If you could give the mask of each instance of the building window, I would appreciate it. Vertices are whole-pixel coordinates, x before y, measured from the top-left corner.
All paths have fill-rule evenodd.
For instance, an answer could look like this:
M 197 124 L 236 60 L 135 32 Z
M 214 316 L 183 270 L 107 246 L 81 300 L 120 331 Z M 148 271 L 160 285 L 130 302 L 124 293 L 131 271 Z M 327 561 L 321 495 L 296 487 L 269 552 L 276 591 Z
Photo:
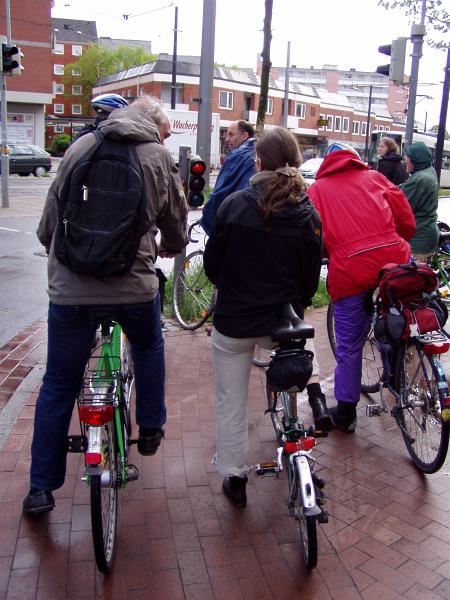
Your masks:
M 54 67 L 54 75 L 64 75 L 64 65 L 60 64 L 55 64 Z
M 75 56 L 81 56 L 82 54 L 82 46 L 80 45 L 72 45 L 72 55 Z
M 296 103 L 296 117 L 298 117 L 300 119 L 305 119 L 306 117 L 306 105 L 302 103 Z
M 359 135 L 360 131 L 360 122 L 358 121 L 353 121 L 353 129 L 352 131 L 353 135 Z
M 266 114 L 271 115 L 273 114 L 273 98 L 268 98 L 267 101 L 267 105 Z
M 72 85 L 72 95 L 76 96 L 80 96 L 82 93 L 82 86 L 80 85 Z
M 319 120 L 324 120 L 326 119 L 325 114 L 320 114 L 319 116 Z M 325 128 L 325 126 L 320 126 L 319 129 L 324 130 Z
M 349 131 L 349 117 L 345 117 L 343 118 L 342 127 L 342 132 L 344 133 L 348 133 Z
M 336 132 L 340 132 L 341 130 L 341 118 L 340 116 L 336 116 L 335 119 L 334 129 Z
M 54 113 L 57 114 L 63 114 L 64 112 L 64 105 L 62 104 L 54 104 Z
M 72 76 L 81 76 L 81 69 L 80 71 L 79 67 L 76 67 L 72 69 Z
M 54 86 L 54 93 L 57 94 L 64 94 L 64 84 L 55 83 Z
M 385 128 L 385 131 L 390 131 L 390 127 L 389 126 L 385 126 L 384 130 Z
M 220 91 L 219 94 L 219 107 L 225 109 L 232 110 L 233 108 L 233 94 L 232 92 Z
M 327 115 L 328 124 L 326 128 L 327 131 L 333 131 L 333 116 L 331 115 Z
M 73 104 L 72 107 L 72 114 L 77 115 L 81 114 L 82 112 L 82 106 L 79 104 Z
M 54 54 L 63 55 L 64 55 L 64 44 L 59 43 L 55 43 L 54 46 Z
M 55 124 L 54 127 L 54 132 L 57 133 L 62 133 L 64 132 L 64 128 L 62 124 Z
M 361 135 L 365 136 L 367 131 L 367 122 L 365 121 L 361 123 Z

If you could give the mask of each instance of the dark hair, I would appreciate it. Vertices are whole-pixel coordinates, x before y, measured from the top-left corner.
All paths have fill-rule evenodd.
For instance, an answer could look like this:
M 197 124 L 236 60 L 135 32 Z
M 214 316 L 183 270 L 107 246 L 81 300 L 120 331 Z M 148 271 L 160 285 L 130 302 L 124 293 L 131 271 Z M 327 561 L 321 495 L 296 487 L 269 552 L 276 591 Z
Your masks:
M 238 120 L 237 123 L 238 128 L 242 134 L 243 133 L 246 132 L 249 136 L 249 138 L 253 138 L 255 136 L 255 132 L 253 126 L 248 122 L 244 120 Z
M 298 144 L 294 135 L 282 126 L 263 131 L 256 144 L 256 153 L 261 162 L 262 169 L 266 171 L 273 171 L 273 176 L 263 183 L 263 187 L 259 202 L 265 223 L 269 228 L 272 215 L 281 211 L 286 205 L 299 203 L 306 186 L 304 181 L 300 174 L 294 171 L 301 165 L 301 158 Z M 274 171 L 284 168 L 290 175 Z

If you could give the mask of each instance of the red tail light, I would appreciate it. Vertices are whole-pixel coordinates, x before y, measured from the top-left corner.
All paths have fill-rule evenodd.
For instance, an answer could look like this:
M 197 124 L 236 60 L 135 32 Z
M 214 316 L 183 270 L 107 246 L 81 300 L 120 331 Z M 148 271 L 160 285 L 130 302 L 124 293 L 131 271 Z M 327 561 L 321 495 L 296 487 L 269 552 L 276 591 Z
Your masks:
M 102 456 L 100 453 L 92 452 L 86 452 L 85 455 L 85 460 L 86 464 L 97 465 L 95 464 L 100 464 L 102 461 Z
M 284 449 L 288 454 L 303 450 L 303 451 L 310 450 L 315 444 L 315 439 L 309 436 L 308 437 L 300 438 L 299 440 L 291 442 L 289 441 L 284 444 Z
M 106 404 L 104 405 L 82 405 L 79 407 L 80 419 L 83 422 L 90 425 L 97 426 L 103 425 L 113 420 L 113 406 L 110 404 Z

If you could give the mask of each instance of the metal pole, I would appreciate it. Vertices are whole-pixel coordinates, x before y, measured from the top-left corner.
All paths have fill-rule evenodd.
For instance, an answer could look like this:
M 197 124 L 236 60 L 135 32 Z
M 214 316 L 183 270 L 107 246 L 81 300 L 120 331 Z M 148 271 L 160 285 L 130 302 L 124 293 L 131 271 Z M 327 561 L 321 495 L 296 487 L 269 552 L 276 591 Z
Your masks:
M 197 138 L 196 152 L 206 164 L 205 179 L 206 186 L 209 187 L 209 182 L 211 143 L 212 103 L 212 96 L 214 72 L 215 23 L 216 9 L 216 0 L 203 0 L 203 13 L 202 36 L 200 71 L 199 102 Z
M 435 160 L 435 168 L 439 184 L 440 180 L 442 164 L 443 149 L 445 137 L 446 123 L 449 95 L 450 79 L 450 47 L 447 52 L 447 59 L 446 63 L 444 81 L 441 105 L 440 116 L 437 139 L 436 141 Z
M 1 137 L 2 143 L 0 163 L 1 169 L 2 206 L 4 208 L 9 208 L 9 156 L 6 152 L 7 141 L 7 111 L 6 88 L 6 75 L 2 72 L 0 73 L 1 93 Z M 11 23 L 10 4 L 9 0 L 5 0 L 5 12 L 7 35 L 6 43 L 11 44 Z
M 372 95 L 372 85 L 370 85 L 369 90 L 369 101 L 368 106 L 367 121 L 366 132 L 365 141 L 364 158 L 366 163 L 368 163 L 368 143 L 370 131 L 370 117 L 371 113 Z
M 176 83 L 177 79 L 177 42 L 178 20 L 178 7 L 175 7 L 174 37 L 173 46 L 172 72 L 171 100 L 171 109 L 176 109 L 176 91 L 177 87 Z
M 413 49 L 411 67 L 411 71 L 409 87 L 408 109 L 405 136 L 405 148 L 412 144 L 414 128 L 415 108 L 416 102 L 417 90 L 419 67 L 419 63 L 422 56 L 423 39 L 426 33 L 425 23 L 426 9 L 426 0 L 422 0 L 421 20 L 420 24 L 413 24 L 411 30 L 411 38 L 413 45 Z
M 187 196 L 187 192 L 189 173 L 189 156 L 191 153 L 191 146 L 179 146 L 179 153 L 178 170 L 185 194 Z M 182 265 L 186 257 L 186 248 L 183 248 L 182 252 L 175 257 L 174 262 L 174 277 L 175 277 Z M 179 301 L 183 300 L 179 297 Z
M 290 41 L 288 41 L 287 50 L 287 55 L 285 75 L 285 87 L 284 96 L 283 111 L 282 126 L 287 128 L 288 117 L 289 101 L 289 92 L 290 70 Z

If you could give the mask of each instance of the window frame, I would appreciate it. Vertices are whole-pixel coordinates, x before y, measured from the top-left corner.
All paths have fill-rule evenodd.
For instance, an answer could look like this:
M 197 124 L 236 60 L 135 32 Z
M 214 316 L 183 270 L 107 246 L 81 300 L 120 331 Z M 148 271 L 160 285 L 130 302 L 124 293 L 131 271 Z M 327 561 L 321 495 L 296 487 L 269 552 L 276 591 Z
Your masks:
M 54 91 L 55 95 L 63 95 L 64 93 L 64 84 L 58 83 L 55 82 L 55 89 Z
M 344 133 L 348 133 L 349 131 L 349 125 L 350 121 L 349 117 L 343 117 L 342 122 L 342 132 Z
M 266 114 L 269 115 L 273 115 L 273 104 L 274 106 L 273 98 L 268 96 L 267 101 Z
M 353 120 L 352 129 L 352 135 L 360 135 L 360 125 L 361 125 L 360 121 Z
M 76 84 L 72 85 L 72 95 L 75 96 L 81 96 L 82 94 L 82 85 L 80 84 Z M 79 93 L 78 93 L 73 89 L 75 88 L 79 88 Z
M 65 68 L 63 64 L 54 64 L 53 67 L 53 74 L 59 76 L 63 76 L 64 74 L 64 68 Z M 61 72 L 58 72 L 59 71 Z
M 65 47 L 64 44 L 55 42 L 54 45 L 53 51 L 55 55 L 64 55 L 65 51 Z
M 76 67 L 71 70 L 71 72 L 72 76 L 79 77 L 81 76 L 81 71 Z
M 326 127 L 326 131 L 333 131 L 334 121 L 334 115 L 326 115 L 326 117 L 328 121 L 328 123 Z
M 337 132 L 341 132 L 342 130 L 342 118 L 340 115 L 336 115 L 334 119 L 334 131 Z
M 62 103 L 54 103 L 53 106 L 53 110 L 54 114 L 64 114 L 64 104 Z M 61 107 L 61 110 L 58 110 L 57 107 Z
M 76 44 L 72 44 L 72 56 L 82 56 L 83 50 L 83 46 L 81 45 Z M 79 52 L 76 52 L 75 49 L 79 49 Z
M 54 124 L 54 132 L 57 134 L 64 133 L 64 126 L 60 123 L 56 124 Z
M 233 110 L 234 100 L 234 96 L 233 92 L 224 90 L 219 90 L 219 108 L 226 110 Z M 226 105 L 221 104 L 221 97 L 224 93 L 226 96 Z
M 72 104 L 72 114 L 75 115 L 81 115 L 82 113 L 82 105 L 80 104 Z M 75 111 L 75 107 L 79 107 L 79 112 Z
M 367 121 L 362 121 L 361 124 L 361 134 L 359 135 L 365 136 L 367 131 Z
M 305 120 L 306 118 L 306 104 L 301 102 L 296 102 L 295 111 L 295 116 L 301 120 Z

